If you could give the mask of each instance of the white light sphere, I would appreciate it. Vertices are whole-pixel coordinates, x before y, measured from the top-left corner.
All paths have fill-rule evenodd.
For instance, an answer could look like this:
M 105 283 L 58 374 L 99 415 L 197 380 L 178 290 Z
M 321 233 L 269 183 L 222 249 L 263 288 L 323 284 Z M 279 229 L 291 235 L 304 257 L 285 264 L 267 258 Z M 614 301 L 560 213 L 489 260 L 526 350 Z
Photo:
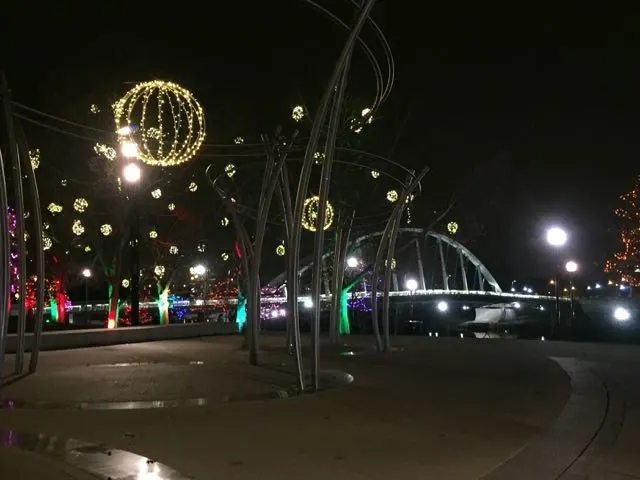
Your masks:
M 436 306 L 437 310 L 443 313 L 447 311 L 448 311 L 448 306 L 447 302 L 443 301 L 439 301 Z
M 548 243 L 552 246 L 556 247 L 560 247 L 566 244 L 568 236 L 565 230 L 559 227 L 552 227 L 547 230 L 546 237 Z
M 356 268 L 358 265 L 358 259 L 354 257 L 349 257 L 347 260 L 347 266 L 350 268 Z
M 566 271 L 570 273 L 573 273 L 577 271 L 578 269 L 578 264 L 574 261 L 568 261 L 565 266 Z
M 408 279 L 405 284 L 406 288 L 411 291 L 413 291 L 417 290 L 418 286 L 418 282 L 414 279 Z
M 125 180 L 129 183 L 134 183 L 139 181 L 141 177 L 141 170 L 139 166 L 135 163 L 128 163 L 123 170 L 123 176 Z

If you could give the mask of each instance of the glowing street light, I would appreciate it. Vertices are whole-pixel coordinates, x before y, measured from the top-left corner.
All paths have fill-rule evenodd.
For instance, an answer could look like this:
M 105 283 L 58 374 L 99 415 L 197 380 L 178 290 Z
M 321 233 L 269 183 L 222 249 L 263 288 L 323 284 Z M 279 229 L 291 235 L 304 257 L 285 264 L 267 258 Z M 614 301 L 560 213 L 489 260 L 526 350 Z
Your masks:
M 349 257 L 347 260 L 347 266 L 350 268 L 356 268 L 358 265 L 358 259 L 355 257 Z
M 578 264 L 574 261 L 568 261 L 565 266 L 566 271 L 570 273 L 575 273 L 578 269 Z
M 438 311 L 443 313 L 449 310 L 447 309 L 449 308 L 447 302 L 443 301 L 439 301 L 436 306 L 436 307 Z
M 192 272 L 193 270 L 193 274 L 200 276 L 204 275 L 206 271 L 205 265 L 199 264 L 195 266 L 194 266 Z
M 629 310 L 627 308 L 621 307 L 616 307 L 613 314 L 615 320 L 618 321 L 623 322 L 627 321 L 631 318 L 631 314 Z
M 136 158 L 138 154 L 138 146 L 136 142 L 126 140 L 120 143 L 121 154 L 126 158 Z
M 90 278 L 92 275 L 92 271 L 88 268 L 86 268 L 82 270 L 82 273 L 83 277 L 88 278 Z
M 563 229 L 559 227 L 552 227 L 547 230 L 546 237 L 547 241 L 551 246 L 556 247 L 561 247 L 565 245 L 567 241 L 568 237 L 567 232 Z
M 141 178 L 141 170 L 139 166 L 135 163 L 128 163 L 123 170 L 123 176 L 125 181 L 129 183 L 134 183 L 138 182 Z
M 418 282 L 414 279 L 408 279 L 405 284 L 406 288 L 413 293 L 418 287 Z

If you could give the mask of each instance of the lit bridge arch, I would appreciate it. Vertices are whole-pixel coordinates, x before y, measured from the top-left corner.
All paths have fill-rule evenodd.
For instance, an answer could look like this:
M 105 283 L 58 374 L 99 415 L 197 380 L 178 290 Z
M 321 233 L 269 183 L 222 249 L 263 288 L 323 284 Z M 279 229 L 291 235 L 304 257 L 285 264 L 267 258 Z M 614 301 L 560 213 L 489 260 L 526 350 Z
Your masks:
M 400 228 L 398 237 L 395 264 L 392 274 L 392 292 L 401 292 L 399 278 L 417 275 L 418 289 L 423 291 L 458 292 L 490 292 L 502 295 L 502 289 L 487 267 L 466 247 L 447 235 L 418 228 Z M 361 260 L 363 265 L 367 266 L 373 263 L 378 242 L 376 241 L 384 232 L 378 231 L 357 238 L 349 243 L 348 256 L 355 256 Z M 329 273 L 333 250 L 323 254 L 323 295 L 331 295 Z M 303 288 L 306 280 L 310 280 L 311 264 L 308 258 L 298 272 Z M 283 286 L 286 276 L 285 271 L 267 283 L 272 287 Z M 429 253 L 433 254 L 431 259 Z

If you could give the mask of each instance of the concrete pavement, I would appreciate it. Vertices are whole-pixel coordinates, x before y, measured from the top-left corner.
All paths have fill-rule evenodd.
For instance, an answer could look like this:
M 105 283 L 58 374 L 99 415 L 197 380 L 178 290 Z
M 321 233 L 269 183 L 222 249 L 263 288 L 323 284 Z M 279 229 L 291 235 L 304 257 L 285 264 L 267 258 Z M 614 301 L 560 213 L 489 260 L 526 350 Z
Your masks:
M 292 359 L 284 353 L 282 336 L 263 336 L 263 366 L 251 367 L 237 337 L 158 342 L 43 353 L 40 372 L 11 384 L 1 393 L 6 408 L 0 410 L 0 427 L 22 434 L 38 432 L 107 445 L 157 460 L 193 478 L 408 478 L 497 479 L 511 468 L 521 479 L 534 478 L 586 478 L 640 478 L 639 462 L 633 458 L 640 419 L 636 410 L 640 387 L 632 374 L 640 364 L 640 351 L 637 347 L 543 342 L 400 337 L 394 341 L 402 350 L 387 354 L 374 353 L 371 338 L 354 336 L 338 347 L 323 346 L 323 364 L 325 370 L 349 372 L 356 379 L 348 386 L 336 381 L 326 391 L 283 399 L 276 398 L 294 384 Z M 551 463 L 534 455 L 549 455 L 539 448 L 546 443 L 557 445 L 555 471 L 524 467 L 528 462 Z M 576 378 L 588 372 L 591 383 L 577 385 Z M 0 448 L 0 463 L 10 454 Z M 582 396 L 591 399 L 586 405 L 577 400 Z

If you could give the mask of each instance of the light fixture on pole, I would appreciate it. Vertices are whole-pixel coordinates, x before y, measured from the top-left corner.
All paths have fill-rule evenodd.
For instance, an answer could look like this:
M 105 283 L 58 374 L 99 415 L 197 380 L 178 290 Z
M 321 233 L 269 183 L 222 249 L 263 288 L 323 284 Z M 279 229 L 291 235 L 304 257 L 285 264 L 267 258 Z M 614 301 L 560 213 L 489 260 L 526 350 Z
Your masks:
M 88 280 L 92 275 L 92 271 L 88 268 L 84 268 L 81 273 L 84 278 L 85 288 L 85 309 L 88 309 Z
M 556 328 L 556 326 L 559 326 L 560 320 L 560 302 L 559 298 L 560 288 L 559 281 L 560 283 L 560 267 L 558 260 L 559 249 L 567 243 L 568 235 L 566 231 L 562 228 L 557 226 L 553 226 L 546 231 L 546 238 L 547 242 L 554 250 L 556 255 L 555 260 L 556 275 L 555 282 L 555 318 L 552 324 L 552 329 L 551 336 L 552 338 Z
M 124 167 L 123 172 L 123 177 L 126 182 L 131 184 L 139 182 L 141 178 L 141 170 L 139 166 L 135 163 L 131 162 Z
M 347 266 L 350 268 L 356 268 L 358 265 L 358 259 L 355 257 L 349 257 L 347 260 Z
M 131 222 L 132 226 L 130 243 L 131 251 L 131 323 L 136 326 L 139 322 L 139 291 L 140 269 L 139 246 L 140 242 L 139 225 L 139 216 L 137 203 L 136 186 L 140 183 L 142 175 L 141 169 L 134 160 L 125 165 L 122 173 L 125 181 L 131 188 L 130 194 L 131 204 Z M 121 147 L 123 156 L 130 158 L 137 156 L 137 146 L 134 142 L 123 141 Z M 124 147 L 131 144 L 135 145 L 135 150 L 132 146 Z
M 578 264 L 574 261 L 569 261 L 565 263 L 565 269 L 569 275 L 569 285 L 570 307 L 569 333 L 571 333 L 575 316 L 574 299 L 574 287 L 573 276 L 578 270 Z

